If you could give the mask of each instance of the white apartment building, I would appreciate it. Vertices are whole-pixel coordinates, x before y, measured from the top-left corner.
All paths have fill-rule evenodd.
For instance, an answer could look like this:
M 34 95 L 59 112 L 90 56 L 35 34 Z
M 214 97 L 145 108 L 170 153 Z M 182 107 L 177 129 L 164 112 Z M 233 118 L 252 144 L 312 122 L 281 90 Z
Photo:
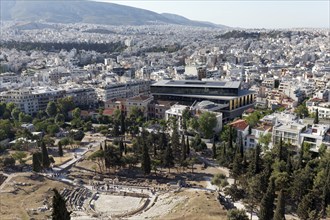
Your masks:
M 171 107 L 171 108 L 167 110 L 166 109 L 165 116 L 165 120 L 167 121 L 171 118 L 175 118 L 178 124 L 179 131 L 180 130 L 182 130 L 182 114 L 185 109 L 189 109 L 189 107 L 185 105 L 182 105 L 176 104 L 172 106 Z
M 151 96 L 138 95 L 140 96 L 131 97 L 133 98 L 128 98 L 126 101 L 126 110 L 129 114 L 133 107 L 136 107 L 141 110 L 144 115 L 145 118 L 147 118 L 148 114 L 148 106 L 151 101 L 153 101 L 153 96 L 149 95 Z
M 46 87 L 40 87 L 38 88 L 26 88 L 15 90 L 8 91 L 0 93 L 0 102 L 11 102 L 15 104 L 23 112 L 27 114 L 32 114 L 36 113 L 41 110 L 43 111 L 46 109 L 48 102 L 57 100 L 58 98 L 62 98 L 66 92 L 62 89 L 53 89 Z
M 301 134 L 301 141 L 311 144 L 311 150 L 318 152 L 320 145 L 322 144 L 325 137 L 330 128 L 330 125 L 316 124 L 309 127 L 304 131 Z
M 283 111 L 285 112 L 275 112 L 269 115 L 264 116 L 260 121 L 266 123 L 270 124 L 275 125 L 278 123 L 285 124 L 287 124 L 291 122 L 298 122 L 298 118 L 296 114 L 293 114 L 289 112 L 287 112 Z
M 176 104 L 172 106 L 171 107 L 171 108 L 165 111 L 165 119 L 168 120 L 171 118 L 175 118 L 178 124 L 178 129 L 181 130 L 182 130 L 182 114 L 185 109 L 188 109 L 189 111 L 189 106 L 188 106 Z M 216 132 L 218 132 L 222 130 L 222 113 L 220 112 L 211 112 L 214 113 L 216 115 L 217 123 L 217 124 L 214 130 Z M 203 111 L 208 111 L 206 110 L 199 110 L 196 114 L 197 118 Z
M 316 113 L 317 108 L 318 110 L 319 118 L 328 119 L 330 119 L 330 102 L 324 102 L 323 100 L 316 98 L 315 98 L 308 100 L 306 103 L 306 105 L 310 113 Z
M 273 89 L 275 86 L 275 79 L 273 78 L 267 78 L 262 81 L 262 86 L 263 86 L 267 88 Z
M 251 129 L 251 134 L 246 136 L 245 143 L 245 148 L 252 148 L 256 147 L 256 146 L 259 142 L 259 138 L 262 136 L 269 134 L 269 133 L 272 134 L 272 126 L 267 124 L 263 124 L 258 127 Z M 272 146 L 272 143 L 271 142 L 269 148 L 273 147 Z
M 66 91 L 65 97 L 72 97 L 73 101 L 77 107 L 78 106 L 84 108 L 94 108 L 97 104 L 98 103 L 97 94 L 94 88 L 73 87 L 70 87 L 65 89 Z
M 297 147 L 302 143 L 302 139 L 301 134 L 304 130 L 306 127 L 307 126 L 296 122 L 292 122 L 285 124 L 279 123 L 273 127 L 273 131 L 272 135 L 273 143 L 274 145 L 280 142 L 281 137 L 283 141 L 284 142 L 288 142 Z
M 114 83 L 108 84 L 102 87 L 97 90 L 99 98 L 104 102 L 116 98 L 128 98 L 137 96 L 141 94 L 146 95 L 149 93 L 150 89 L 150 81 L 146 80 L 139 80 L 135 81 L 129 81 L 125 83 Z

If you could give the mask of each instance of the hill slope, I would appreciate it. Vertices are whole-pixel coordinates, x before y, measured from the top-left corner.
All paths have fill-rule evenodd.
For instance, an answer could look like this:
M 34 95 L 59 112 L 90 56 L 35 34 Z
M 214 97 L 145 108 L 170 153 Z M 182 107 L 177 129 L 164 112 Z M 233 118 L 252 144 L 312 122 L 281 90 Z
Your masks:
M 147 10 L 127 6 L 111 3 L 104 3 L 84 0 L 76 1 L 66 1 L 44 0 L 35 1 L 31 0 L 13 0 L 9 1 L 1 1 L 1 20 L 14 20 L 32 22 L 40 21 L 58 23 L 88 23 L 114 25 L 140 25 L 158 23 L 176 24 L 192 26 L 211 27 L 222 27 L 215 24 L 190 20 L 181 16 L 169 14 L 160 14 Z

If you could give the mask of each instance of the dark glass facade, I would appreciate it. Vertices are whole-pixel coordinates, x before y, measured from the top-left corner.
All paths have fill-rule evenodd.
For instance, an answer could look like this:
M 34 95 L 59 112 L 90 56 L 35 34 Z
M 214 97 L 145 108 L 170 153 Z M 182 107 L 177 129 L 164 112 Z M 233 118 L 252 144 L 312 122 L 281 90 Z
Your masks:
M 228 88 L 200 87 L 183 87 L 167 86 L 169 87 L 161 86 L 153 86 L 152 84 L 151 89 L 151 93 L 159 93 L 178 94 L 187 94 L 202 95 L 213 96 L 211 95 L 220 96 L 238 96 L 238 89 L 236 88 Z

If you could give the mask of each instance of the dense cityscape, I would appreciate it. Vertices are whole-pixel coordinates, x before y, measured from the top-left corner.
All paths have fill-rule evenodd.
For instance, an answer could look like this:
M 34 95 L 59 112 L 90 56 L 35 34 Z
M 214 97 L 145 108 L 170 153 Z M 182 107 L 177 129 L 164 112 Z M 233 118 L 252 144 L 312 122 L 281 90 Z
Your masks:
M 330 56 L 329 29 L 235 29 L 227 27 L 201 27 L 162 23 L 115 26 L 103 24 L 1 21 L 0 60 L 0 205 L 1 219 L 214 219 L 252 219 L 269 220 L 296 219 L 309 220 L 330 218 Z

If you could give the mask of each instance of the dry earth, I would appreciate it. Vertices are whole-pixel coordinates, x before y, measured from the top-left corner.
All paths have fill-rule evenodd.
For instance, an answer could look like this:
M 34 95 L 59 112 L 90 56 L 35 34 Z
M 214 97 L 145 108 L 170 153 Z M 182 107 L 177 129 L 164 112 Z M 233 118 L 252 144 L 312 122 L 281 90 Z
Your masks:
M 64 188 L 70 188 L 67 184 L 60 182 L 51 180 L 45 177 L 36 175 L 37 178 L 33 178 L 31 174 L 20 174 L 17 176 L 12 178 L 5 186 L 0 193 L 0 212 L 1 220 L 25 219 L 29 219 L 33 218 L 42 220 L 47 218 L 46 216 L 50 216 L 50 211 L 43 212 L 37 213 L 38 212 L 28 211 L 34 209 L 36 210 L 44 205 L 43 202 L 44 200 L 51 202 L 52 198 L 52 189 L 56 188 L 61 191 Z M 17 183 L 24 183 L 28 184 L 24 186 L 20 184 L 18 185 L 13 185 L 14 181 Z

